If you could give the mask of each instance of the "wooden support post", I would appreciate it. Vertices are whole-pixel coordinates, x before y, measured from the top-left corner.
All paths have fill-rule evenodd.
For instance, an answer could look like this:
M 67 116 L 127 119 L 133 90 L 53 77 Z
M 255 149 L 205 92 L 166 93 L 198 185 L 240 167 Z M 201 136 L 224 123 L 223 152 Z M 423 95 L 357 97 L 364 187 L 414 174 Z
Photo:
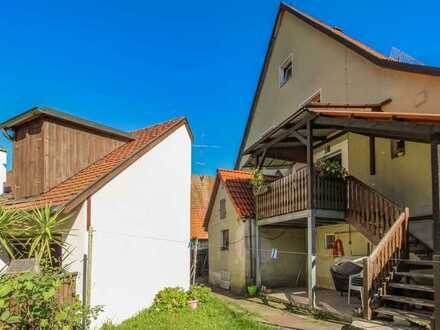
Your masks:
M 307 230 L 308 252 L 308 292 L 309 304 L 311 308 L 316 308 L 316 219 L 314 210 L 310 210 L 310 213 L 307 220 Z
M 260 240 L 260 229 L 257 221 L 255 228 L 255 253 L 256 261 L 255 265 L 256 279 L 256 283 L 257 287 L 261 287 L 261 272 L 260 261 L 261 257 L 260 248 L 261 241 Z
M 198 245 L 198 238 L 196 238 L 195 242 L 195 246 L 193 250 L 193 264 L 192 269 L 193 267 L 193 272 L 192 285 L 194 285 L 196 284 L 197 268 L 197 263 Z
M 433 257 L 434 265 L 433 269 L 434 271 L 434 286 L 435 294 L 434 292 L 435 306 L 432 321 L 431 329 L 436 330 L 440 330 L 440 208 L 439 179 L 439 161 L 438 148 L 439 140 L 435 140 L 431 142 L 431 166 L 432 188 L 432 202 L 433 224 L 433 231 L 434 253 Z
M 369 148 L 370 166 L 370 175 L 375 175 L 376 173 L 376 168 L 375 149 L 375 138 L 374 136 L 370 136 L 369 139 Z
M 316 231 L 315 202 L 314 194 L 315 183 L 314 185 L 315 175 L 313 156 L 313 129 L 312 122 L 310 119 L 307 123 L 307 158 L 308 180 L 308 185 L 307 189 L 308 197 L 308 207 L 310 210 L 307 221 L 307 232 L 308 254 L 308 292 L 309 304 L 311 308 L 316 308 L 316 235 Z
M 363 307 L 363 315 L 365 319 L 370 320 L 371 320 L 372 316 L 371 301 L 370 293 L 371 295 L 371 276 L 370 271 L 371 273 L 372 269 L 370 269 L 369 257 L 365 257 L 363 260 L 363 280 L 364 284 L 363 289 L 363 299 L 362 303 Z

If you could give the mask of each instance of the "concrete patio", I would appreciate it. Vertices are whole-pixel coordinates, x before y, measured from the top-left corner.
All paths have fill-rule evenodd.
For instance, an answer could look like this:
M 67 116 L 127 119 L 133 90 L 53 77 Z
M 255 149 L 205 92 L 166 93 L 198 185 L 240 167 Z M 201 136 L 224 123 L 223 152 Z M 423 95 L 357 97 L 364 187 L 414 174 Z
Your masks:
M 347 294 L 344 293 L 342 297 L 339 292 L 333 290 L 323 289 L 317 289 L 316 296 L 317 306 L 320 310 L 331 313 L 345 320 L 351 320 L 353 315 L 353 310 L 361 307 L 361 302 L 358 295 L 356 293 L 352 293 L 351 303 L 349 306 Z M 302 307 L 308 305 L 309 301 L 307 294 L 307 288 L 280 288 L 271 290 L 266 295 L 270 300 L 281 301 Z

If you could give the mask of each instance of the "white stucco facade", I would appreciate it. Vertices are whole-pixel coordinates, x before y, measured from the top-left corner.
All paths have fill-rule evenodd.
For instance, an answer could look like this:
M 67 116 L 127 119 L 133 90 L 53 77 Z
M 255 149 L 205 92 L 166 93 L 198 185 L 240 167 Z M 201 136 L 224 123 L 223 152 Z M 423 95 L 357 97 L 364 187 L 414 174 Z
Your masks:
M 3 192 L 4 183 L 6 182 L 7 172 L 6 166 L 7 164 L 7 152 L 3 149 L 0 146 L 0 194 L 4 193 Z
M 191 139 L 185 126 L 182 126 L 117 176 L 91 197 L 91 224 L 94 231 L 93 240 L 91 305 L 104 305 L 104 311 L 94 325 L 96 327 L 108 320 L 119 322 L 135 314 L 151 304 L 156 293 L 164 287 L 180 287 L 187 288 L 189 284 L 189 274 L 190 206 L 191 166 Z M 87 246 L 87 236 L 84 240 L 78 239 L 77 245 Z

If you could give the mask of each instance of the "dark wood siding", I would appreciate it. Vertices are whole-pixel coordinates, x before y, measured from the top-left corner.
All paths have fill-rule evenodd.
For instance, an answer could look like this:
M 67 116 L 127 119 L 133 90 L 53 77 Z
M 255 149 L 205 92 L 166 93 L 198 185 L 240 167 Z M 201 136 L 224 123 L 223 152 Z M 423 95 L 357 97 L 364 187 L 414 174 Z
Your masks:
M 17 128 L 15 132 L 16 136 L 16 140 L 13 146 L 13 172 L 14 176 L 13 183 L 13 190 L 17 198 L 35 195 L 41 192 L 43 188 L 43 129 L 42 131 L 43 121 L 40 119 L 36 119 Z
M 14 189 L 17 198 L 27 197 L 47 191 L 99 159 L 126 142 L 123 138 L 115 137 L 91 130 L 66 122 L 51 118 L 39 118 L 16 129 L 17 140 L 14 144 Z

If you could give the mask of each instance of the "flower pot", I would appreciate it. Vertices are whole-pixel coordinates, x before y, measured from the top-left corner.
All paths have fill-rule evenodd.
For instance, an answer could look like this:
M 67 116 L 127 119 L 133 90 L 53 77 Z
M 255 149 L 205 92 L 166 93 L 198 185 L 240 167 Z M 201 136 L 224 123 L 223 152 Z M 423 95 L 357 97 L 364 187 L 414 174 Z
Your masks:
M 247 287 L 248 293 L 251 296 L 255 296 L 257 293 L 257 286 L 255 285 L 251 285 L 253 286 L 249 286 Z
M 195 310 L 198 306 L 199 301 L 197 300 L 189 300 L 188 303 L 188 307 L 189 305 L 190 309 Z

